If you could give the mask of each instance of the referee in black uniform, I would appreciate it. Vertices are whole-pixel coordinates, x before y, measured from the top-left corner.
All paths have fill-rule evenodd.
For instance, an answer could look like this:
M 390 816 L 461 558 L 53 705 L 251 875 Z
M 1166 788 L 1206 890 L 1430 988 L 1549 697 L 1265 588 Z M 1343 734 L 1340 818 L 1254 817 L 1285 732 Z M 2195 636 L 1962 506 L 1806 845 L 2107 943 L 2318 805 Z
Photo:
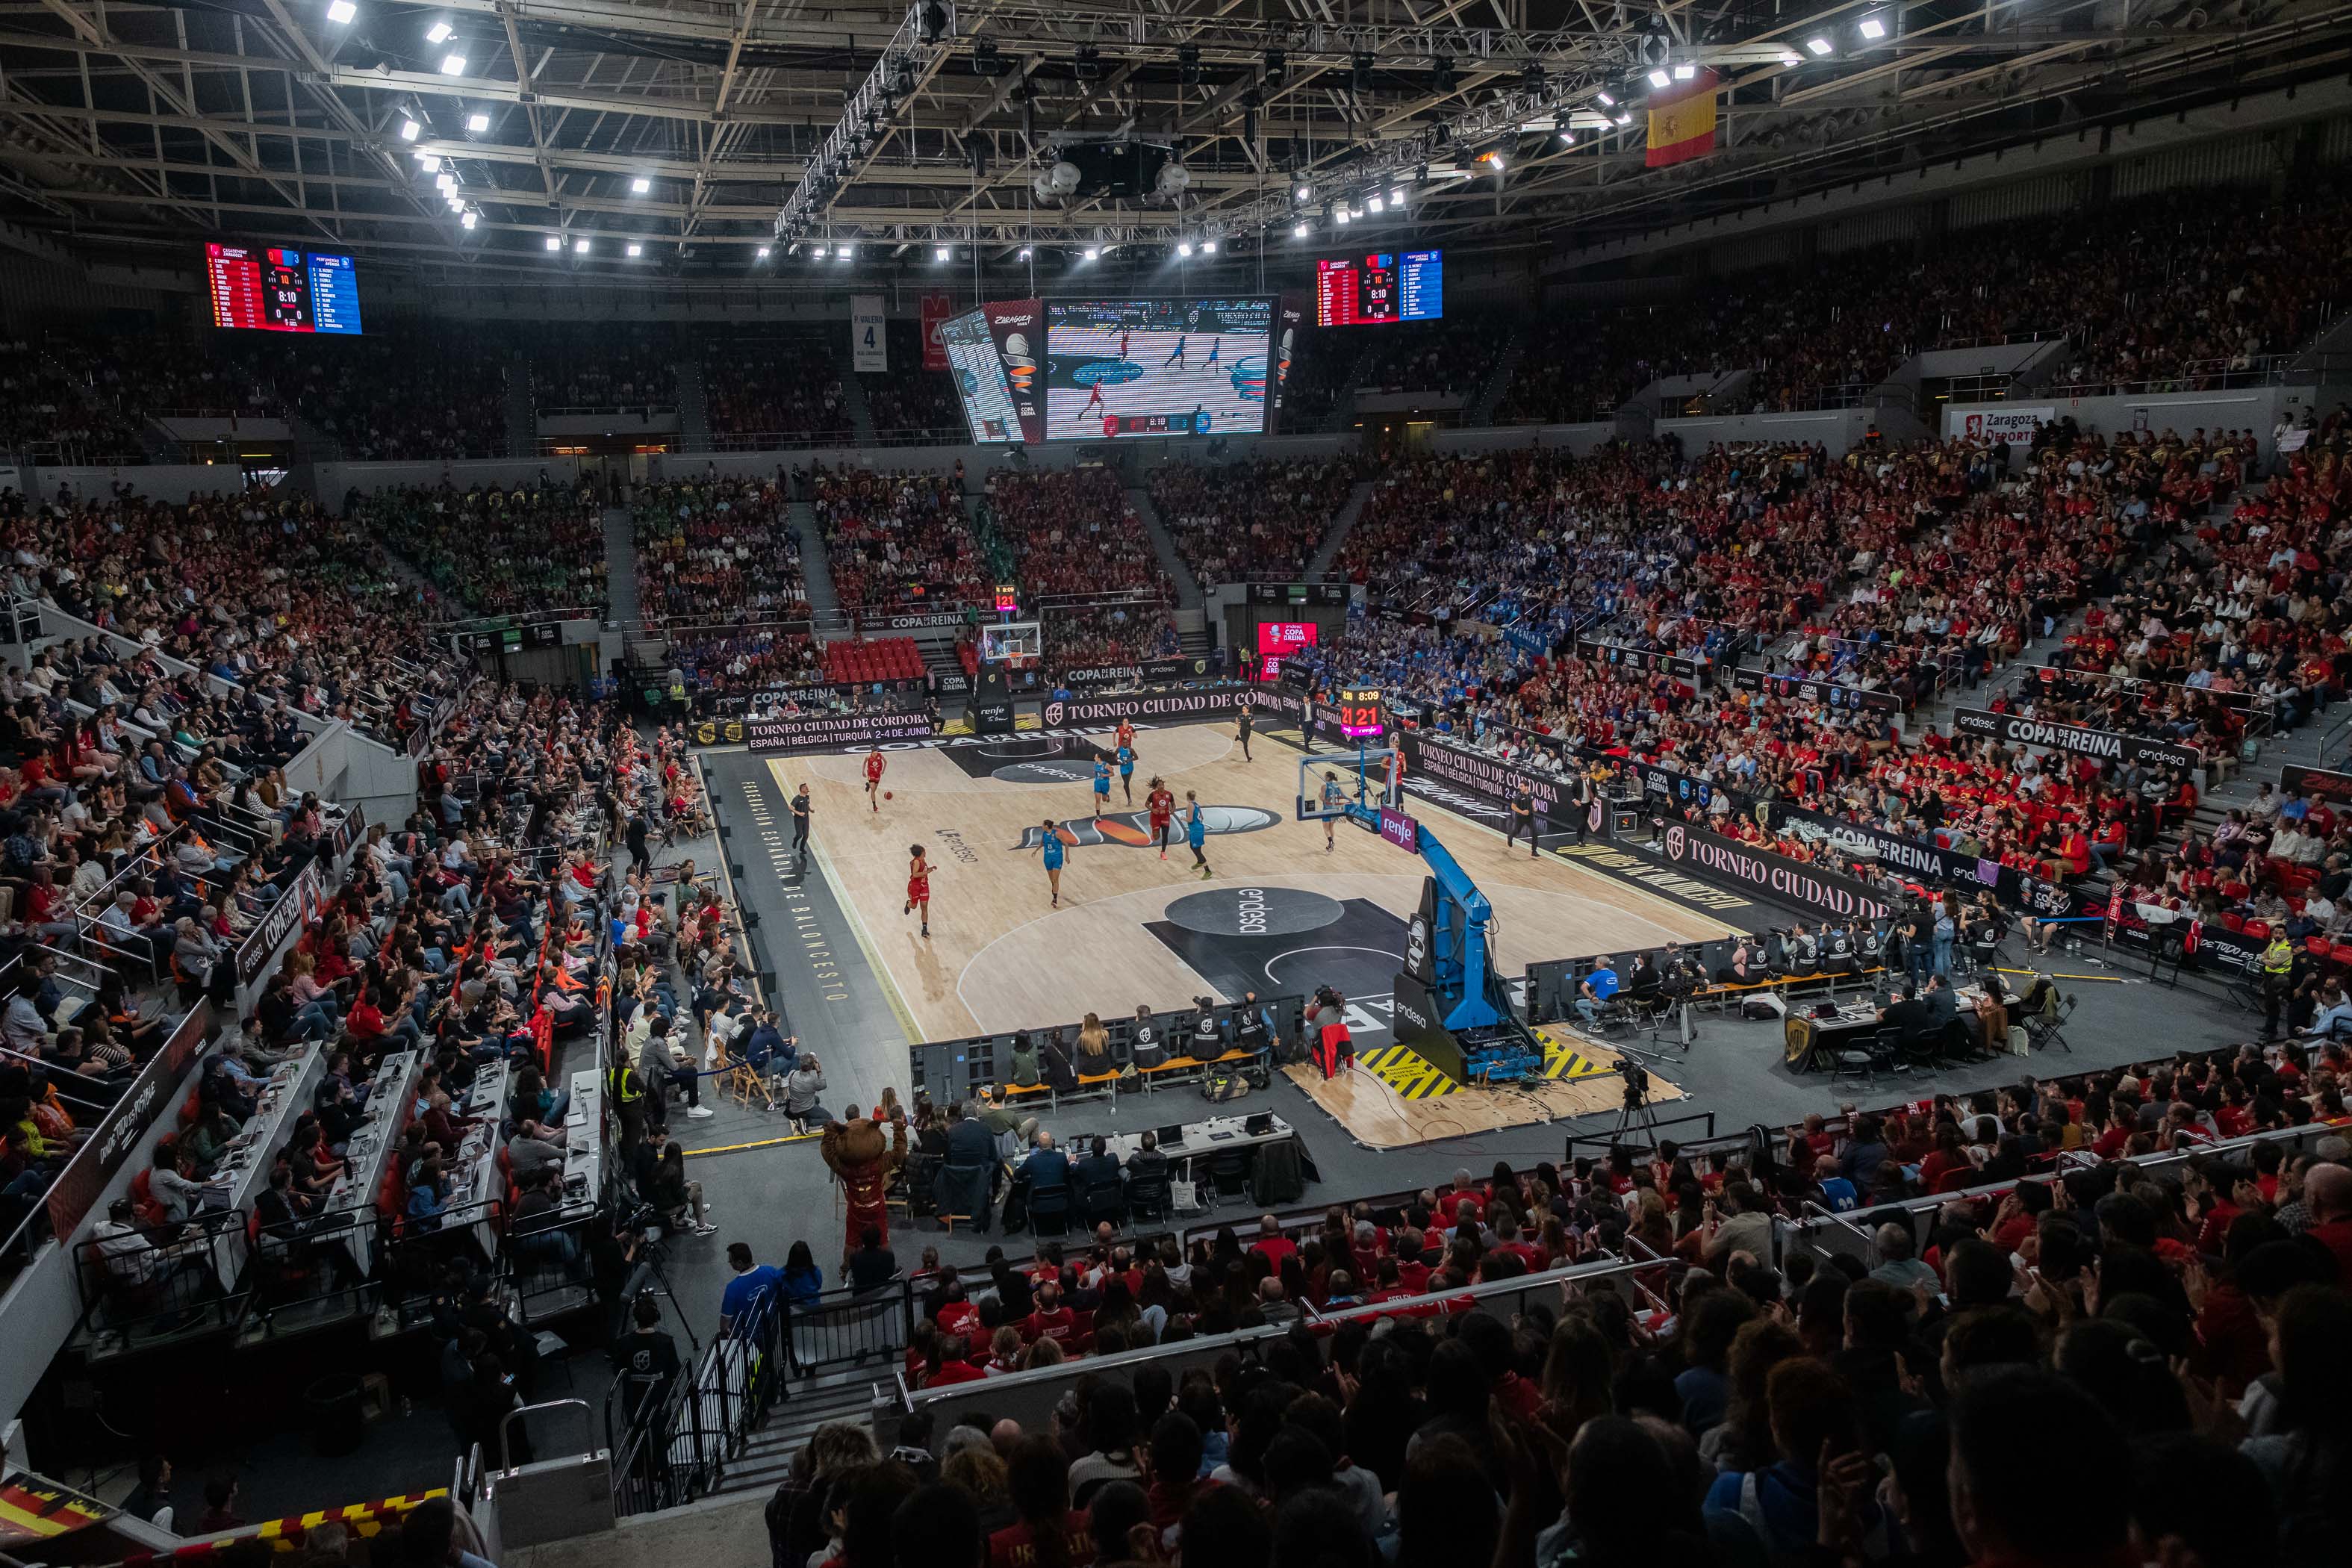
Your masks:
M 1237 736 L 1244 755 L 1245 762 L 1253 761 L 1249 747 L 1253 723 L 1251 707 L 1245 700 L 1239 708 L 1237 717 Z
M 804 863 L 811 826 L 812 801 L 809 785 L 803 782 L 791 799 L 790 805 L 793 826 L 793 850 L 796 858 Z
M 1509 814 L 1506 843 L 1507 850 L 1521 833 L 1525 833 L 1529 841 L 1531 859 L 1538 858 L 1537 833 L 1532 794 L 1525 778 L 1515 778 L 1507 804 Z

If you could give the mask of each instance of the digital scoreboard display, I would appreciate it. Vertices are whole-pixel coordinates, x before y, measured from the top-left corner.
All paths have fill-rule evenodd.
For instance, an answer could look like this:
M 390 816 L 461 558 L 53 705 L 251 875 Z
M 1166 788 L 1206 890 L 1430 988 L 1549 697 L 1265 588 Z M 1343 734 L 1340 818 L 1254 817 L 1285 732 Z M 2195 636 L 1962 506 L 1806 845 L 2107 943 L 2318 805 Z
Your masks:
M 208 290 L 216 328 L 357 335 L 362 331 L 355 269 L 352 257 L 275 247 L 255 247 L 208 242 L 205 247 Z
M 1276 302 L 1272 297 L 1045 300 L 1045 424 L 1048 439 L 1080 439 L 1263 434 L 1267 428 L 1269 371 Z
M 1279 678 L 1285 658 L 1303 648 L 1317 646 L 1318 639 L 1318 627 L 1314 622 L 1260 622 L 1256 628 L 1256 645 L 1260 661 L 1259 679 L 1263 681 L 1273 681 Z
M 1376 739 L 1385 735 L 1385 719 L 1381 691 L 1377 688 L 1343 688 L 1338 695 L 1340 728 L 1346 737 L 1357 739 Z
M 1317 262 L 1317 322 L 1323 327 L 1385 324 L 1442 319 L 1444 300 L 1442 251 L 1375 253 Z

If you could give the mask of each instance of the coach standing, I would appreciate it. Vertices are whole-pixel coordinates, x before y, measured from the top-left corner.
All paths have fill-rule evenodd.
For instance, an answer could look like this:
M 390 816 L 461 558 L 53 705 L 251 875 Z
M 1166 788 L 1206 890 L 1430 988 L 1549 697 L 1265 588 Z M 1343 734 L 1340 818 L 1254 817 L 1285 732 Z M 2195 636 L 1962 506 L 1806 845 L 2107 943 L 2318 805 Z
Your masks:
M 1238 741 L 1244 752 L 1245 763 L 1252 761 L 1249 746 L 1253 727 L 1251 706 L 1245 698 L 1238 709 L 1236 721 Z
M 1524 833 L 1528 839 L 1530 858 L 1538 858 L 1537 833 L 1534 814 L 1534 801 L 1528 783 L 1523 779 L 1515 779 L 1508 800 L 1508 819 L 1506 843 L 1507 850 L 1514 844 L 1517 837 Z
M 804 863 L 811 826 L 811 816 L 813 805 L 809 785 L 803 782 L 790 801 L 793 827 L 793 850 L 796 859 Z

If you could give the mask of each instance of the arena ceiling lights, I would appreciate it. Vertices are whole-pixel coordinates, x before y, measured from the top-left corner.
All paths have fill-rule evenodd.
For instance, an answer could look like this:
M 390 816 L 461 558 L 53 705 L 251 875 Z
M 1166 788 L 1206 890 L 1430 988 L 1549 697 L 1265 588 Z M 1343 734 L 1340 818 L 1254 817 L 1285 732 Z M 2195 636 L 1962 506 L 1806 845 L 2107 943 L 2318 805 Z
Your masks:
M 1261 238 L 1300 244 L 1337 221 L 1381 245 L 1595 242 L 1900 168 L 2091 128 L 2145 103 L 2165 113 L 2335 76 L 2352 47 L 2352 7 L 2335 0 L 2284 0 L 2201 31 L 2159 14 L 2117 30 L 2086 0 L 1996 0 L 1963 9 L 1842 0 L 1710 12 L 1656 5 L 1535 7 L 1555 27 L 1465 26 L 1472 8 L 1423 8 L 1438 26 L 1404 25 L 1386 0 L 1238 8 L 1226 0 L 839 0 L 815 26 L 795 8 L 712 6 L 708 0 L 452 0 L 419 6 L 358 0 L 278 0 L 177 9 L 45 0 L 0 25 L 0 130 L 17 160 L 0 187 L 0 221 L 61 245 L 85 262 L 184 265 L 186 233 L 231 226 L 397 264 L 444 268 L 462 230 L 431 180 L 449 172 L 478 221 L 460 252 L 471 279 L 531 276 L 560 259 L 534 240 L 563 235 L 562 267 L 618 268 L 634 242 L 692 275 L 738 272 L 762 245 L 825 237 L 829 278 L 845 244 L 859 263 L 929 268 L 938 244 L 974 245 L 983 265 L 1010 266 L 1021 247 L 1129 247 L 1157 254 L 1219 231 L 1225 260 Z M 1667 170 L 1644 168 L 1641 104 L 1711 68 L 1723 83 L 1722 145 L 1709 157 Z M 1127 195 L 1085 189 L 1087 142 L 1166 149 Z M 603 237 L 582 264 L 568 247 L 577 233 Z

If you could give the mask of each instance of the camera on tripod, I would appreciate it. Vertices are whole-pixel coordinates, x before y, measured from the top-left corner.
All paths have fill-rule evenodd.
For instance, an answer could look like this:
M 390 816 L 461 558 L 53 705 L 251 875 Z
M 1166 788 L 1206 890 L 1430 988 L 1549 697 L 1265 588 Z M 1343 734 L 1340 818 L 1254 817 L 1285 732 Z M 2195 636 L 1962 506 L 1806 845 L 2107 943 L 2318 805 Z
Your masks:
M 1649 1075 L 1645 1068 L 1630 1058 L 1622 1058 L 1616 1068 L 1623 1079 L 1622 1091 L 1624 1109 L 1631 1110 L 1640 1108 L 1646 1104 L 1649 1089 Z

